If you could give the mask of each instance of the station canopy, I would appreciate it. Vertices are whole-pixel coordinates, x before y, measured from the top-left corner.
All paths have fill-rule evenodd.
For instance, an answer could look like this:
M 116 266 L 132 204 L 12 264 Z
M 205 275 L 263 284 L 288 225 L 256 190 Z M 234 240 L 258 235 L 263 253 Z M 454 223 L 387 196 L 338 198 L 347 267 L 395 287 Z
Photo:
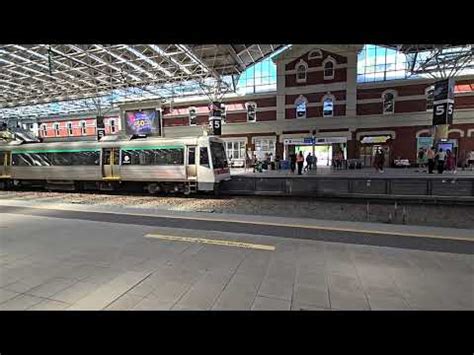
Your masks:
M 89 111 L 90 106 L 111 106 L 117 103 L 150 99 L 171 99 L 188 96 L 201 96 L 213 90 L 217 92 L 226 92 L 234 90 L 237 77 L 246 69 L 286 46 L 282 44 L 246 44 L 236 45 L 214 44 L 194 45 L 172 44 L 141 44 L 137 45 L 123 44 L 50 44 L 22 45 L 0 45 L 0 118 L 28 118 L 44 116 L 52 113 L 61 114 Z

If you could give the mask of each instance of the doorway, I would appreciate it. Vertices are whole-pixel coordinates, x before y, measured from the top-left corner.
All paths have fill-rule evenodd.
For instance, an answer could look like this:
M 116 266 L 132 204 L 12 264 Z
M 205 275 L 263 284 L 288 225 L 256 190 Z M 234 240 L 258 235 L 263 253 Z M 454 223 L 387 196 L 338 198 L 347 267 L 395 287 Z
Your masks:
M 120 148 L 102 148 L 102 172 L 104 180 L 120 180 Z

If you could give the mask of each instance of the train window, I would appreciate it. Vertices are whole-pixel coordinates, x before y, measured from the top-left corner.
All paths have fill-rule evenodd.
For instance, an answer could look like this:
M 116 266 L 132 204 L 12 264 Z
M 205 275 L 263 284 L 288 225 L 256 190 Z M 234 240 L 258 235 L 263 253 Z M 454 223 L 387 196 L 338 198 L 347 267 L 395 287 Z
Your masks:
M 122 151 L 122 164 L 125 165 L 184 165 L 184 149 L 144 149 L 146 150 L 132 151 Z
M 203 166 L 209 167 L 209 163 L 208 148 L 206 147 L 201 147 L 200 150 L 200 165 Z
M 188 150 L 188 165 L 195 165 L 195 156 L 196 150 L 195 152 L 195 147 L 189 147 Z
M 12 164 L 16 166 L 32 166 L 34 165 L 30 155 L 25 153 L 22 153 L 18 154 L 14 154 Z
M 227 168 L 228 164 L 225 150 L 223 144 L 215 142 L 210 143 L 213 166 L 214 169 L 219 168 Z
M 100 155 L 98 151 L 82 151 L 84 152 L 80 152 L 72 153 L 72 165 L 99 165 L 100 157 Z
M 52 153 L 52 161 L 54 166 L 68 166 L 72 165 L 72 155 L 75 153 L 63 152 L 55 152 L 57 153 Z

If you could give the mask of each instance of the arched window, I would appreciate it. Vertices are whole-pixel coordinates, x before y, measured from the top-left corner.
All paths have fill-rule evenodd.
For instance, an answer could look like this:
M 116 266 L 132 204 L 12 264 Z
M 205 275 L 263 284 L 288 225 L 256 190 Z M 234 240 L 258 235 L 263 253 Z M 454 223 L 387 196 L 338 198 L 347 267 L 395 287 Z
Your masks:
M 335 69 L 336 61 L 331 57 L 327 57 L 323 62 L 324 80 L 330 80 L 334 79 L 335 73 Z
M 53 125 L 54 133 L 55 131 L 55 136 L 59 136 L 60 134 L 60 127 L 59 123 L 55 122 Z
M 322 54 L 321 50 L 317 49 L 318 50 L 313 50 L 309 53 L 308 58 L 308 59 L 312 60 L 310 59 L 320 59 L 322 58 Z
M 383 114 L 392 114 L 396 111 L 394 110 L 395 106 L 396 91 L 392 90 L 387 90 L 389 91 L 385 91 L 382 95 L 383 107 Z
M 244 105 L 246 106 L 247 114 L 247 121 L 250 122 L 256 122 L 256 110 L 257 106 L 255 102 L 248 102 Z
M 117 130 L 116 123 L 115 119 L 110 119 L 109 121 L 109 125 L 110 133 L 115 134 Z
M 72 136 L 73 134 L 73 127 L 72 122 L 67 122 L 67 131 L 69 136 Z
M 304 96 L 300 95 L 295 101 L 296 114 L 296 118 L 300 119 L 302 118 L 306 118 L 306 114 L 307 100 Z
M 328 94 L 324 96 L 322 101 L 323 105 L 323 117 L 333 117 L 334 115 L 334 103 L 335 99 L 333 95 L 329 94 Z
M 86 121 L 81 121 L 80 124 L 81 129 L 81 133 L 82 135 L 86 135 L 87 134 Z
M 302 60 L 300 60 L 296 66 L 296 79 L 298 83 L 302 83 L 306 82 L 307 76 L 307 69 L 308 67 L 306 63 Z
M 189 107 L 188 111 L 189 117 L 189 125 L 191 126 L 195 126 L 197 123 L 197 112 L 196 107 Z
M 434 85 L 432 85 L 425 89 L 426 103 L 426 110 L 429 111 L 433 109 L 434 93 Z
M 221 120 L 222 124 L 225 124 L 226 122 L 226 107 L 224 103 L 221 103 Z
M 41 123 L 40 130 L 42 132 L 42 136 L 45 137 L 47 137 L 48 134 L 47 129 L 47 125 L 43 123 L 42 125 Z

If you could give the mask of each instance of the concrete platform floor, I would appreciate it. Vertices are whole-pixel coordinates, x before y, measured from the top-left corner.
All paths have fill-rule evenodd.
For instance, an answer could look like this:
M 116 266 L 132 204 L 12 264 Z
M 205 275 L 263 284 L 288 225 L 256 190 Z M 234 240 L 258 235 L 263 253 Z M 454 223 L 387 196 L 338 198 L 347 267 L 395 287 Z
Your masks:
M 269 310 L 424 310 L 429 309 L 474 310 L 473 275 L 474 268 L 472 255 L 296 239 L 249 234 L 212 231 L 212 221 L 207 231 L 191 229 L 133 225 L 2 212 L 0 220 L 0 310 Z M 159 237 L 167 236 L 228 241 L 226 246 L 198 243 L 187 240 L 166 240 Z M 240 242 L 270 246 L 275 250 L 262 250 L 249 246 L 242 248 L 231 243 Z
M 266 170 L 262 172 L 256 172 L 254 173 L 252 169 L 236 168 L 231 169 L 231 175 L 278 177 L 294 176 L 303 178 L 308 176 L 333 177 L 377 177 L 392 178 L 405 177 L 414 178 L 418 177 L 425 178 L 474 178 L 474 170 L 466 169 L 465 170 L 459 169 L 454 173 L 446 171 L 439 175 L 435 169 L 434 174 L 428 174 L 426 169 L 412 168 L 385 168 L 383 173 L 378 172 L 373 168 L 368 168 L 349 170 L 335 170 L 329 167 L 324 166 L 303 173 L 303 175 L 299 176 L 296 170 L 294 174 L 289 170 Z

